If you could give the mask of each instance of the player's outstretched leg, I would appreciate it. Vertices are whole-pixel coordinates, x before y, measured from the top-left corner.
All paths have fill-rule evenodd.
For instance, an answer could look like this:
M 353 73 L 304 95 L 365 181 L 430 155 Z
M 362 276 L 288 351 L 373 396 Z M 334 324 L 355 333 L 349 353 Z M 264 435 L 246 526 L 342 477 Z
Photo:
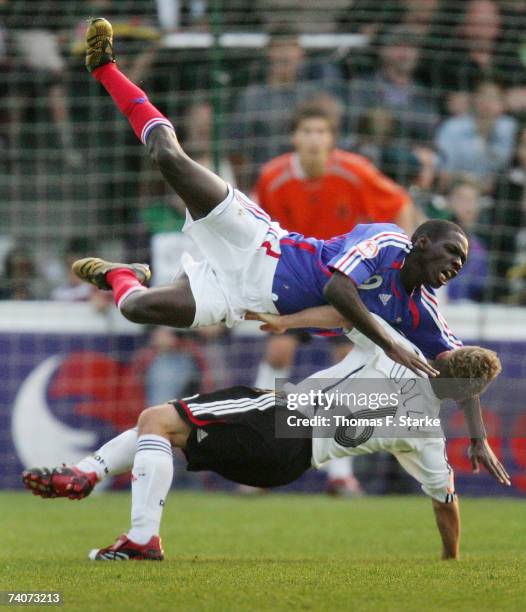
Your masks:
M 89 557 L 93 560 L 162 560 L 164 555 L 159 534 L 164 502 L 173 478 L 173 466 L 172 447 L 184 448 L 190 431 L 189 425 L 182 420 L 171 403 L 146 409 L 139 417 L 137 428 L 127 430 L 104 445 L 91 456 L 85 458 L 75 465 L 52 469 L 30 469 L 23 472 L 23 483 L 36 495 L 47 498 L 62 497 L 81 499 L 89 494 L 96 484 L 106 477 L 123 473 L 132 469 L 132 524 L 129 533 L 120 536 L 114 544 L 105 548 L 91 550 Z
M 116 305 L 127 319 L 135 323 L 164 325 L 185 328 L 190 327 L 194 322 L 196 310 L 195 302 L 188 279 L 184 277 L 167 286 L 149 289 L 143 286 L 151 277 L 151 273 L 147 264 L 131 264 L 113 263 L 97 258 L 85 258 L 73 262 L 72 271 L 83 281 L 90 283 L 103 290 L 112 290 Z
M 174 128 L 168 119 L 150 103 L 145 92 L 129 80 L 117 67 L 113 53 L 113 33 L 111 24 L 106 19 L 98 18 L 90 21 L 86 35 L 86 68 L 106 89 L 121 112 L 126 116 L 139 139 L 148 147 L 148 151 L 168 182 L 185 203 L 192 218 L 196 220 L 206 216 L 219 204 L 223 202 L 228 192 L 228 186 L 222 179 L 189 158 L 182 149 L 175 135 Z M 184 328 L 195 325 L 196 313 L 196 304 L 188 279 L 184 277 L 169 286 L 146 290 L 142 286 L 149 274 L 141 263 L 130 266 L 109 264 L 100 260 L 92 260 L 76 263 L 75 273 L 84 280 L 106 289 L 111 288 L 118 306 L 125 317 L 134 323 L 165 325 Z
M 98 258 L 89 257 L 77 260 L 72 264 L 72 269 L 76 276 L 82 280 L 92 284 L 98 288 L 104 290 L 111 290 L 112 288 L 107 279 L 107 273 L 118 270 L 127 271 L 129 276 L 134 278 L 142 285 L 151 279 L 151 273 L 148 265 L 138 263 L 132 264 L 114 263 Z
M 101 481 L 106 477 L 118 475 L 130 471 L 133 461 L 137 436 L 137 429 L 133 428 L 124 432 L 107 442 L 92 455 L 71 466 L 64 465 L 57 468 L 31 468 L 23 472 L 22 480 L 26 488 L 32 491 L 36 495 L 46 498 L 66 497 L 73 500 L 80 500 L 89 495 L 97 483 Z
M 161 519 L 166 497 L 170 488 L 173 476 L 173 466 L 172 447 L 184 448 L 191 428 L 181 419 L 171 403 L 147 409 L 141 414 L 138 423 L 138 435 L 132 473 L 132 497 L 131 528 L 127 534 L 120 536 L 114 544 L 108 547 L 92 550 L 89 555 L 90 560 L 101 561 L 146 560 L 162 560 L 164 556 L 159 535 Z
M 57 468 L 31 468 L 24 471 L 22 477 L 23 482 L 25 487 L 33 492 L 33 494 L 44 498 L 66 497 L 73 500 L 78 500 L 82 499 L 90 494 L 97 482 L 97 475 L 93 472 L 85 473 L 73 466 L 64 465 Z
M 173 125 L 157 108 L 150 103 L 145 92 L 129 80 L 117 67 L 113 53 L 113 33 L 111 24 L 106 19 L 99 18 L 91 20 L 86 33 L 86 67 L 93 77 L 101 83 L 112 97 L 118 108 L 128 119 L 138 138 L 147 146 L 149 154 L 156 163 L 167 181 L 184 202 L 194 220 L 204 217 L 214 208 L 225 199 L 228 191 L 227 185 L 221 178 L 189 158 L 182 149 L 176 137 Z

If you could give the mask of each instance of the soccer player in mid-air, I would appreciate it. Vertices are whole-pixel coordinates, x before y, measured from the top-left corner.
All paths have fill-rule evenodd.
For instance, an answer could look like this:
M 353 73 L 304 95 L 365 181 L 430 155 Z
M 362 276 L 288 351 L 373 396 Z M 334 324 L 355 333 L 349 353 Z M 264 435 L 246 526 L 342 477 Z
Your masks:
M 113 57 L 111 24 L 101 18 L 92 20 L 88 28 L 86 66 L 112 97 L 120 111 L 125 115 L 167 181 L 186 204 L 187 218 L 184 230 L 195 242 L 206 259 L 200 263 L 183 256 L 184 274 L 169 286 L 147 289 L 142 285 L 150 278 L 149 268 L 143 264 L 114 264 L 95 258 L 80 259 L 73 267 L 78 276 L 102 289 L 112 290 L 118 306 L 125 317 L 134 322 L 185 327 L 207 326 L 222 321 L 231 326 L 242 320 L 247 311 L 286 314 L 329 303 L 396 362 L 418 372 L 433 376 L 438 374 L 429 363 L 394 339 L 370 314 L 376 313 L 416 343 L 427 358 L 434 359 L 440 352 L 461 346 L 438 311 L 434 290 L 456 276 L 467 257 L 468 242 L 463 230 L 453 223 L 442 221 L 428 221 L 417 229 L 410 240 L 398 226 L 386 223 L 358 225 L 349 233 L 324 241 L 285 231 L 254 203 L 214 174 L 190 159 L 181 148 L 172 125 L 149 101 L 145 93 L 120 72 Z
M 432 363 L 440 374 L 435 378 L 419 378 L 408 369 L 395 363 L 378 347 L 356 329 L 349 334 L 356 348 L 339 363 L 280 393 L 240 386 L 172 401 L 144 410 L 139 417 L 137 427 L 124 432 L 75 465 L 51 469 L 31 468 L 22 474 L 26 487 L 42 497 L 65 497 L 82 500 L 104 478 L 132 470 L 132 498 L 131 529 L 110 546 L 90 551 L 91 560 L 162 560 L 164 555 L 159 534 L 162 514 L 173 477 L 172 448 L 182 448 L 191 471 L 211 470 L 237 483 L 262 487 L 280 486 L 292 482 L 311 467 L 318 467 L 335 458 L 384 451 L 392 453 L 406 471 L 420 482 L 423 490 L 431 498 L 441 539 L 443 559 L 456 559 L 459 553 L 460 517 L 451 468 L 448 463 L 442 431 L 424 425 L 414 433 L 415 424 L 403 424 L 403 417 L 422 414 L 437 419 L 442 398 L 464 399 L 479 393 L 499 374 L 501 367 L 496 353 L 479 347 L 466 347 L 449 351 Z M 343 400 L 344 415 L 373 419 L 390 415 L 392 419 L 376 436 L 371 425 L 342 425 L 330 430 L 330 436 L 322 436 L 319 429 L 308 427 L 304 437 L 277 437 L 276 420 L 290 417 L 290 398 L 297 398 L 297 391 L 321 389 L 326 395 L 336 388 L 343 399 L 363 390 L 372 378 L 375 390 L 399 399 L 382 410 L 373 408 L 357 412 Z M 501 484 L 510 485 L 509 476 L 489 447 L 474 445 L 469 448 L 473 467 L 476 472 L 480 461 Z M 420 351 L 379 317 L 375 320 L 389 336 L 424 359 Z M 296 416 L 328 414 L 312 404 Z

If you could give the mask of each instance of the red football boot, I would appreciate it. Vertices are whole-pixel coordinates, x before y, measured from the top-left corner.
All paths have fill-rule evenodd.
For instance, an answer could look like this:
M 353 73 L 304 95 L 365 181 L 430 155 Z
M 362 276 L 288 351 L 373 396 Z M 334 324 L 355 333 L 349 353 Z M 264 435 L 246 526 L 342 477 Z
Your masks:
M 32 490 L 33 494 L 45 498 L 66 497 L 73 500 L 78 500 L 88 496 L 91 492 L 97 482 L 97 476 L 95 472 L 84 472 L 73 466 L 64 466 L 50 470 L 47 468 L 32 468 L 23 472 L 22 480 L 27 489 Z
M 132 560 L 136 561 L 141 560 L 162 561 L 164 557 L 160 536 L 152 536 L 150 540 L 145 544 L 141 545 L 134 542 L 129 539 L 126 534 L 122 534 L 112 546 L 100 549 L 92 549 L 88 556 L 91 561 L 127 561 Z

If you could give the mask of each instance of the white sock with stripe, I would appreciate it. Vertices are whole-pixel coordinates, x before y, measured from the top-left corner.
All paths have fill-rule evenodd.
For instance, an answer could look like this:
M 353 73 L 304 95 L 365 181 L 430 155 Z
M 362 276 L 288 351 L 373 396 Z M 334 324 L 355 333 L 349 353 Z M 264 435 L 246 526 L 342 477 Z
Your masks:
M 173 462 L 172 449 L 168 440 L 161 436 L 153 434 L 146 434 L 138 437 L 132 472 L 132 509 L 131 516 L 132 526 L 128 534 L 129 539 L 139 544 L 145 544 L 155 535 L 159 535 L 160 525 L 166 496 L 170 488 L 173 477 Z
M 83 459 L 74 466 L 85 472 L 96 472 L 99 481 L 108 476 L 117 475 L 129 471 L 132 467 L 135 455 L 138 432 L 137 428 L 133 428 L 125 431 L 105 444 L 93 454 Z

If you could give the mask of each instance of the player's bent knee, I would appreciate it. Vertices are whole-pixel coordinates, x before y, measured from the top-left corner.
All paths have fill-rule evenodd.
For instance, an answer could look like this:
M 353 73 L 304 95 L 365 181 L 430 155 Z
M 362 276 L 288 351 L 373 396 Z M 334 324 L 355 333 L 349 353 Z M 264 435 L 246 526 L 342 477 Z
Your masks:
M 132 322 L 139 323 L 140 311 L 137 306 L 136 301 L 132 299 L 134 295 L 130 295 L 120 306 L 120 311 L 124 317 Z
M 139 435 L 150 433 L 161 435 L 167 435 L 171 427 L 170 418 L 174 412 L 174 407 L 170 404 L 164 404 L 158 406 L 150 407 L 142 411 L 139 416 L 137 426 L 138 424 Z
M 150 317 L 148 296 L 146 291 L 137 291 L 126 298 L 124 302 L 120 306 L 120 311 L 126 319 L 134 323 L 145 324 L 151 323 Z
M 141 435 L 153 434 L 165 437 L 170 441 L 173 447 L 181 448 L 185 448 L 187 440 L 191 430 L 190 426 L 180 417 L 172 404 L 169 403 L 145 409 L 140 415 L 138 421 L 138 434 Z
M 150 407 L 143 410 L 138 417 L 137 426 L 140 432 L 153 425 L 154 425 L 158 417 L 157 407 Z

